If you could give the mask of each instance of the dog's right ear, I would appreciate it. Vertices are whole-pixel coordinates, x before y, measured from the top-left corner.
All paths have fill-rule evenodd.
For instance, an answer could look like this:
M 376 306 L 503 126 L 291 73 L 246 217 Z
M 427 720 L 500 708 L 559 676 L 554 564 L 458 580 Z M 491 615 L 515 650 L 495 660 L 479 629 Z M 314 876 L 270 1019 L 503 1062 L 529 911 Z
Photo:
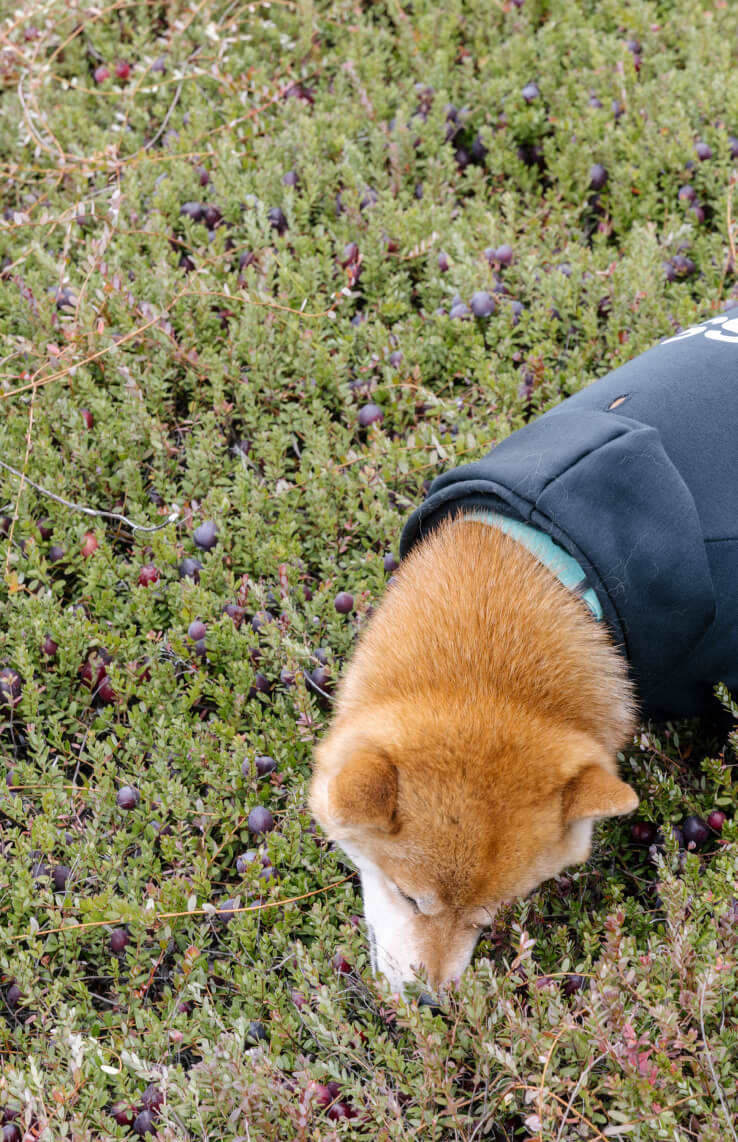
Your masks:
M 316 751 L 318 766 L 309 798 L 309 808 L 329 832 L 335 827 L 349 832 L 355 829 L 394 833 L 400 826 L 397 818 L 398 788 L 398 769 L 382 749 L 367 738 L 352 735 L 335 743 L 323 742 Z M 321 781 L 321 771 L 323 767 L 333 770 L 333 775 Z

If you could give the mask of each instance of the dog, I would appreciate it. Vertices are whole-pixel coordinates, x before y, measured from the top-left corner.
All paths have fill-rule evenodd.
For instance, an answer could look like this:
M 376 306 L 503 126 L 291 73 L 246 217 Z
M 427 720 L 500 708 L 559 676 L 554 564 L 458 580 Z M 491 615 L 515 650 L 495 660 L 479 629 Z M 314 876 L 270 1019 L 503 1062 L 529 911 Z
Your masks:
M 502 903 L 525 896 L 547 879 L 590 857 L 594 821 L 635 811 L 639 796 L 619 775 L 616 754 L 630 743 L 638 721 L 696 715 L 708 708 L 717 681 L 738 688 L 738 308 L 686 329 L 573 395 L 493 447 L 486 457 L 438 476 L 402 531 L 400 568 L 361 636 L 338 687 L 334 720 L 317 748 L 308 802 L 312 815 L 360 871 L 372 966 L 400 993 L 421 966 L 435 990 L 458 978 L 470 962 L 480 933 Z

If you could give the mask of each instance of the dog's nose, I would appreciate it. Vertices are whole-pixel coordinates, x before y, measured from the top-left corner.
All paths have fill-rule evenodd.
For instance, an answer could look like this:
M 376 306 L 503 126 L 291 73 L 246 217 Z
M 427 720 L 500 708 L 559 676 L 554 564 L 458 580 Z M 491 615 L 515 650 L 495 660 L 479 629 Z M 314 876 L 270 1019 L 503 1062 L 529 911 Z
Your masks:
M 417 1003 L 418 1007 L 430 1007 L 432 1015 L 441 1014 L 443 1010 L 439 1002 L 438 997 L 426 992 L 418 994 Z

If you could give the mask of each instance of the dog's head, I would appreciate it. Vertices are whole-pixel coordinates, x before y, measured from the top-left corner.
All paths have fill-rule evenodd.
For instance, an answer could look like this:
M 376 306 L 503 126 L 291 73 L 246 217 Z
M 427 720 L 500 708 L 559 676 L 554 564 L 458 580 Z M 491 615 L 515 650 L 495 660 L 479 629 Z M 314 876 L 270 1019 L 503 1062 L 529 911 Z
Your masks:
M 630 812 L 639 805 L 635 792 L 619 778 L 612 754 L 587 734 L 508 705 L 498 710 L 495 724 L 486 724 L 473 709 L 460 710 L 450 719 L 447 707 L 437 721 L 415 702 L 376 710 L 371 718 L 338 720 L 318 747 L 308 806 L 329 837 L 338 843 L 360 871 L 373 968 L 386 975 L 395 991 L 414 978 L 414 967 L 422 964 L 435 988 L 460 975 L 470 961 L 480 933 L 501 903 L 530 893 L 539 883 L 590 856 L 593 821 Z

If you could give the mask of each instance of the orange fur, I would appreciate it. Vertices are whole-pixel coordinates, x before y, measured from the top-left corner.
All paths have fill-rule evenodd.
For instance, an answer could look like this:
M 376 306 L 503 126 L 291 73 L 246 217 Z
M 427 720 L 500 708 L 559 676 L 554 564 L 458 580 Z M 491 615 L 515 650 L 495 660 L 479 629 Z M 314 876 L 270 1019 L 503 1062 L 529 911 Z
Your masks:
M 309 807 L 328 835 L 370 864 L 393 894 L 396 886 L 420 902 L 424 911 L 407 915 L 409 947 L 418 948 L 431 980 L 439 984 L 471 953 L 455 952 L 460 932 L 480 923 L 500 902 L 530 892 L 539 882 L 589 854 L 589 842 L 576 823 L 632 810 L 638 804 L 634 792 L 618 778 L 615 755 L 634 731 L 634 701 L 625 663 L 601 622 L 522 545 L 486 523 L 448 519 L 413 548 L 361 637 L 341 680 L 333 723 L 316 751 Z M 406 966 L 394 978 L 409 979 Z

